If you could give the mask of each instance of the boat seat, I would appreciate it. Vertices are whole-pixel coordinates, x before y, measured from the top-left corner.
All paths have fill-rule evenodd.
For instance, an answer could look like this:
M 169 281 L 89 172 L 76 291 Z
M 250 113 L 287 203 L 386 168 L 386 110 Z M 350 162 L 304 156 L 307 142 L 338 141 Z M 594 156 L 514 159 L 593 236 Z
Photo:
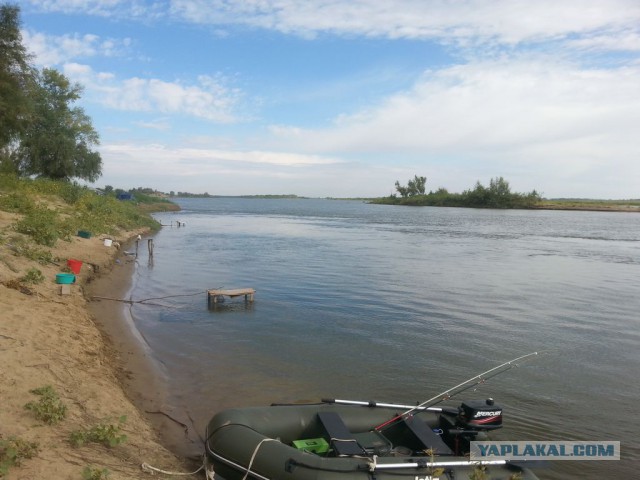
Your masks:
M 355 438 L 343 421 L 339 414 L 335 412 L 319 412 L 317 416 L 330 438 L 330 444 L 333 448 L 337 456 L 343 456 L 366 455 L 366 451 L 360 446 Z
M 438 455 L 454 455 L 454 453 L 446 443 L 442 440 L 441 436 L 435 433 L 426 423 L 415 416 L 412 415 L 405 418 L 404 422 L 418 440 L 425 448 L 425 450 L 433 450 L 434 453 Z

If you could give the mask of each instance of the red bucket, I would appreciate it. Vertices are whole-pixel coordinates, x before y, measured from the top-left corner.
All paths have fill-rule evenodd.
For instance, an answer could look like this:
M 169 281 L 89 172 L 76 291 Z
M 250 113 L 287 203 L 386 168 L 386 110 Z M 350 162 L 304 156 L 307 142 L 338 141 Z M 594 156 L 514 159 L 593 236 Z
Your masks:
M 67 262 L 67 264 L 72 273 L 76 274 L 80 274 L 81 269 L 83 262 L 78 260 L 70 259 Z

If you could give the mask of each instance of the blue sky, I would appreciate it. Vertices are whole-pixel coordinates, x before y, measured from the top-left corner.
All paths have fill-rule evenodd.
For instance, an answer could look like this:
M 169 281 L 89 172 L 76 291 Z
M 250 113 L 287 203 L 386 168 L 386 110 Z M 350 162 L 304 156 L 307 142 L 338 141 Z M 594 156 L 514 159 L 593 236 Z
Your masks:
M 23 40 L 38 66 L 56 68 L 85 88 L 80 104 L 91 117 L 100 136 L 104 175 L 95 184 L 125 188 L 142 187 L 222 195 L 285 194 L 319 197 L 385 196 L 393 192 L 396 179 L 403 184 L 415 175 L 427 176 L 427 191 L 443 187 L 455 193 L 502 175 L 516 192 L 536 190 L 546 197 L 640 198 L 640 2 L 636 0 L 243 0 L 20 0 Z

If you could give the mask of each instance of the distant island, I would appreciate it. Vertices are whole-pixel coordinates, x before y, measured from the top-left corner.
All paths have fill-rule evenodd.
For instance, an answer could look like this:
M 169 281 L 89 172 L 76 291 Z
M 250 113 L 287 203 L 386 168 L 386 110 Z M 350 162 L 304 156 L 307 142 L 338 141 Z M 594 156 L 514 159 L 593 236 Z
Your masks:
M 488 188 L 477 181 L 474 188 L 466 190 L 461 193 L 453 193 L 444 188 L 426 193 L 426 177 L 416 176 L 405 185 L 401 185 L 397 180 L 395 186 L 397 193 L 384 197 L 371 199 L 369 203 L 390 205 L 429 206 L 501 209 L 543 209 L 566 210 L 617 211 L 640 211 L 640 199 L 630 200 L 565 199 L 545 199 L 535 190 L 528 193 L 512 192 L 509 183 L 502 177 L 491 178 Z
M 372 200 L 371 203 L 380 204 L 422 206 L 438 206 L 476 208 L 535 208 L 543 200 L 536 190 L 529 193 L 512 193 L 509 183 L 502 177 L 492 178 L 487 188 L 478 181 L 473 189 L 466 190 L 461 193 L 453 193 L 442 187 L 427 194 L 425 190 L 427 178 L 415 175 L 405 186 L 396 181 L 395 186 L 397 192 L 388 196 Z

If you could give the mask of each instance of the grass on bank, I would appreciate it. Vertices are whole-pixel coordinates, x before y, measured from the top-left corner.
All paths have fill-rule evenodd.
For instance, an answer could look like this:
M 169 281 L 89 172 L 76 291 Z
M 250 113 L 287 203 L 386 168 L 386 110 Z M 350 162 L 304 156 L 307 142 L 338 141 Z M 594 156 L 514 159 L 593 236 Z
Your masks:
M 104 480 L 109 478 L 110 474 L 109 470 L 105 468 L 97 468 L 88 465 L 83 469 L 82 476 L 82 480 Z
M 66 417 L 67 407 L 63 404 L 55 390 L 49 385 L 31 390 L 30 393 L 39 396 L 38 401 L 29 402 L 25 405 L 25 409 L 30 410 L 37 419 L 49 425 L 53 425 L 58 423 Z
M 121 432 L 127 417 L 123 415 L 115 421 L 108 419 L 97 423 L 89 427 L 74 431 L 70 434 L 69 441 L 72 446 L 77 448 L 89 443 L 96 443 L 111 448 L 126 442 L 127 436 Z M 49 384 L 29 391 L 40 398 L 36 401 L 28 402 L 24 407 L 33 413 L 36 419 L 50 426 L 58 424 L 66 418 L 67 408 L 61 401 L 56 391 Z M 11 437 L 5 440 L 0 433 L 0 478 L 4 477 L 12 467 L 20 466 L 24 460 L 32 458 L 41 449 L 36 442 L 29 442 L 18 437 Z M 102 480 L 108 478 L 110 472 L 105 468 L 98 468 L 88 465 L 82 472 L 82 478 L 88 480 Z
M 26 441 L 18 437 L 10 437 L 6 439 L 3 439 L 0 433 L 0 479 L 8 473 L 10 468 L 16 466 L 20 466 L 23 461 L 31 458 L 38 453 L 39 447 L 37 443 Z
M 557 199 L 545 199 L 541 201 L 539 208 L 552 209 L 564 209 L 587 210 L 636 210 L 640 211 L 640 199 L 618 200 L 579 199 L 563 198 Z
M 145 227 L 155 231 L 160 228 L 160 224 L 148 215 L 149 211 L 170 210 L 174 204 L 165 200 L 142 195 L 137 197 L 135 202 L 118 200 L 113 195 L 101 195 L 89 188 L 75 183 L 45 179 L 28 179 L 2 174 L 0 178 L 0 210 L 21 214 L 22 218 L 13 225 L 15 230 L 30 237 L 36 244 L 53 247 L 59 239 L 68 240 L 79 231 L 87 231 L 95 235 L 105 234 L 114 235 L 119 231 Z M 36 255 L 33 251 L 29 254 Z
M 125 423 L 127 418 L 124 414 L 117 419 L 117 423 L 107 420 L 100 422 L 88 428 L 72 432 L 70 436 L 70 444 L 75 447 L 80 447 L 88 443 L 98 443 L 108 447 L 114 447 L 126 441 L 128 437 L 122 433 L 122 428 Z

